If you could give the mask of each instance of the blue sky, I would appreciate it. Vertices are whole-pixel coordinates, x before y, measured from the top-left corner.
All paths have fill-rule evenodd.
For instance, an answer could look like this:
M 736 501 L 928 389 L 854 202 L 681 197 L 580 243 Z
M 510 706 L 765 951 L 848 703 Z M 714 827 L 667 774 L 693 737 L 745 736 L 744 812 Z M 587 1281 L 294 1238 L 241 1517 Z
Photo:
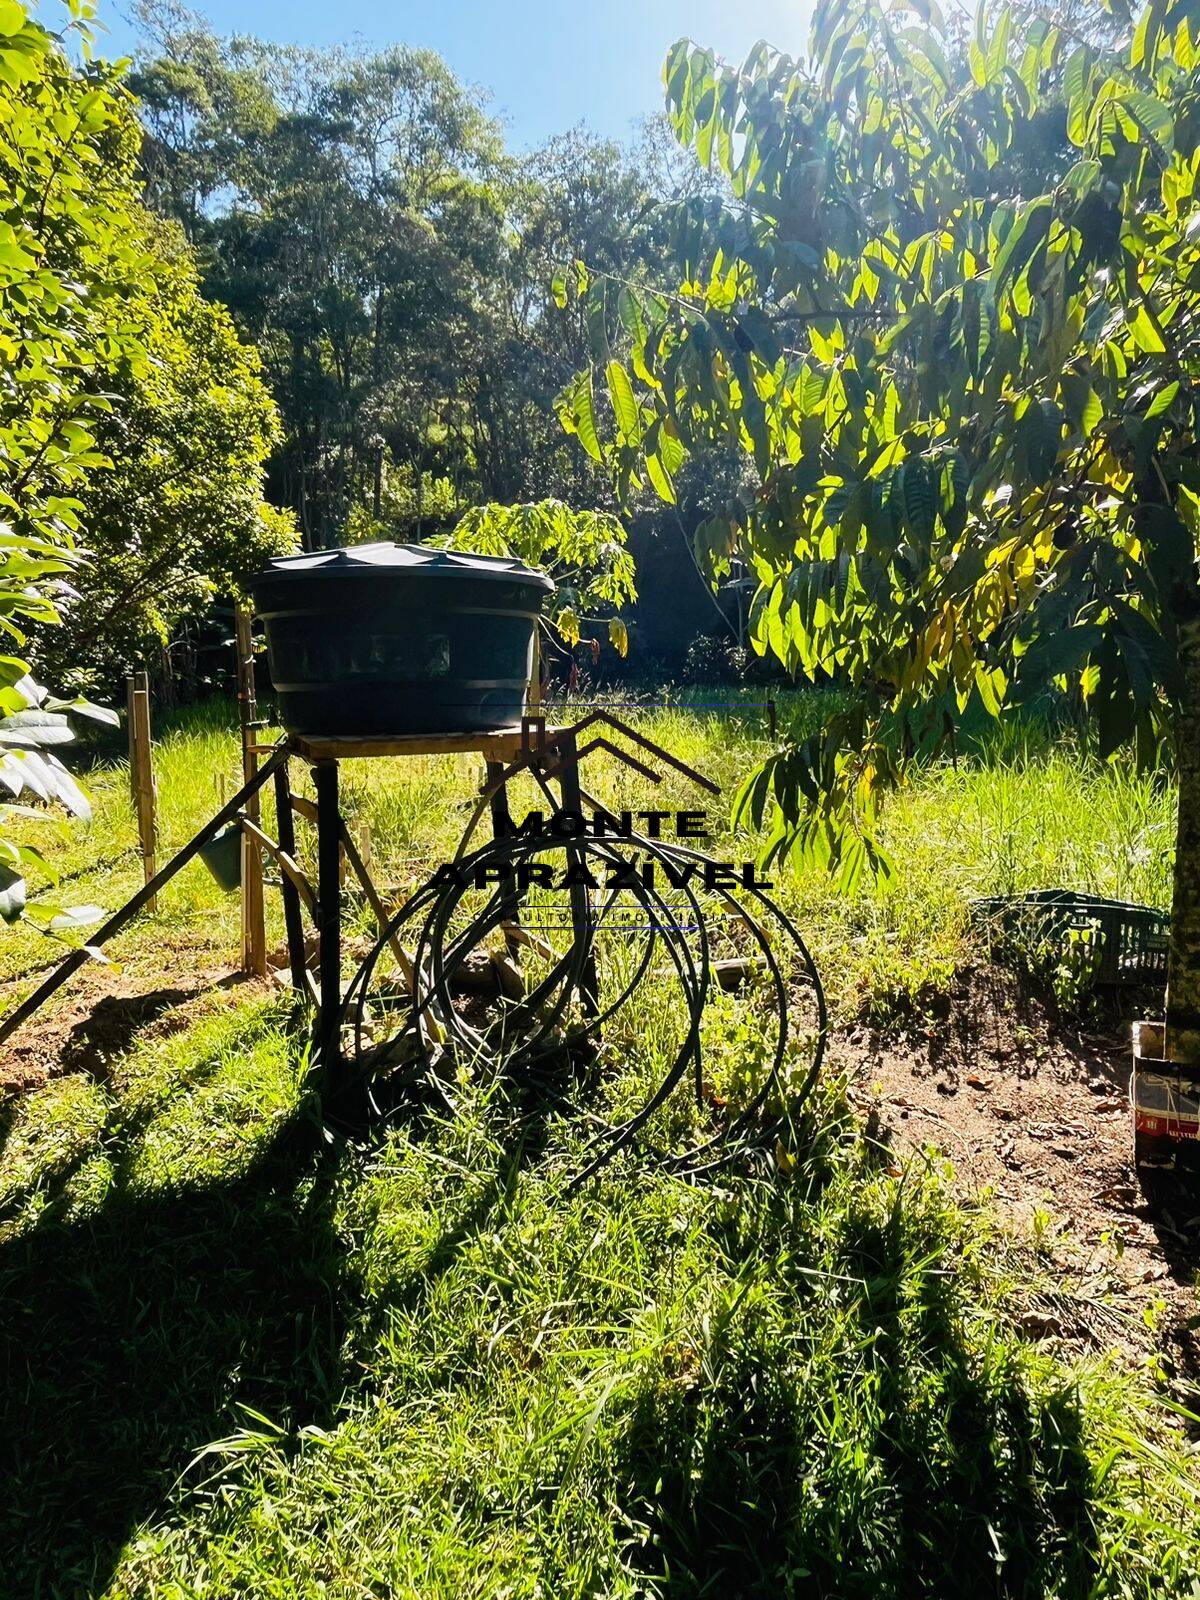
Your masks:
M 795 54 L 803 47 L 812 0 L 575 0 L 508 0 L 508 4 L 477 0 L 333 0 L 191 0 L 221 34 L 240 30 L 282 42 L 312 45 L 364 41 L 370 44 L 405 43 L 436 48 L 459 76 L 483 86 L 492 96 L 492 109 L 505 120 L 513 147 L 528 147 L 581 121 L 603 135 L 627 138 L 636 120 L 661 108 L 661 64 L 670 45 L 683 34 L 740 59 L 759 37 Z M 102 52 L 111 56 L 126 52 L 133 36 L 123 17 L 123 0 L 100 0 L 100 19 L 110 30 Z

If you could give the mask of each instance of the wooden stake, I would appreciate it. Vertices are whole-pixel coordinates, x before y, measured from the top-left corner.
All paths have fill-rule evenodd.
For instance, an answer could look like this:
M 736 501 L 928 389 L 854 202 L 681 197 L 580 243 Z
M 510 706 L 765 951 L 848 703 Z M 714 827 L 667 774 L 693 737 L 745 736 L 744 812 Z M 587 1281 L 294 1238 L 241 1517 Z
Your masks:
M 129 779 L 131 803 L 136 807 L 138 794 L 137 777 L 136 738 L 136 726 L 134 710 L 135 675 L 128 675 L 126 681 L 127 725 L 127 733 L 129 757 Z
M 242 970 L 266 977 L 267 963 L 262 853 L 258 842 L 248 830 L 242 830 Z M 239 607 L 236 613 L 236 632 L 239 716 L 241 727 L 243 779 L 248 785 L 257 774 L 256 725 L 257 715 L 251 617 L 247 609 Z M 261 796 L 256 788 L 246 803 L 246 816 L 255 827 L 261 824 Z
M 309 993 L 309 976 L 307 968 L 300 893 L 294 881 L 285 873 L 281 878 L 281 891 L 292 984 L 295 989 L 303 993 Z M 278 835 L 281 850 L 294 860 L 296 851 L 295 820 L 287 760 L 276 771 L 274 781 Z M 319 919 L 319 908 L 309 907 L 314 923 Z
M 148 678 L 146 672 L 138 672 L 132 680 L 131 743 L 131 767 L 145 884 L 156 876 L 157 822 L 157 794 L 153 771 Z M 151 912 L 157 911 L 157 899 L 153 896 L 147 904 Z

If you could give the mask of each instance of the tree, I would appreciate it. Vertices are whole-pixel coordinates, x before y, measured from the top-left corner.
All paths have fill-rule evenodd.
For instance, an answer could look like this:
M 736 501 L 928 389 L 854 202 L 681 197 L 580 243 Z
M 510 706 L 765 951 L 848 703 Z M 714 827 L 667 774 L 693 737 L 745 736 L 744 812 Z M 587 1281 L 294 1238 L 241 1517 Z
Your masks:
M 1105 757 L 1130 744 L 1142 762 L 1172 754 L 1180 785 L 1167 1018 L 1170 1057 L 1200 1061 L 1200 477 L 1195 434 L 1200 345 L 1200 20 L 1188 0 L 1150 0 L 1119 50 L 1108 54 L 1042 15 L 1015 29 L 1009 9 L 980 10 L 957 69 L 933 1 L 820 0 L 807 66 L 758 46 L 741 68 L 681 41 L 665 66 L 668 105 L 677 136 L 727 177 L 731 196 L 677 207 L 674 238 L 685 270 L 659 293 L 575 270 L 561 288 L 583 299 L 592 336 L 592 369 L 562 400 L 566 425 L 607 456 L 621 492 L 646 479 L 667 499 L 683 459 L 718 442 L 736 443 L 752 466 L 752 484 L 711 513 L 698 542 L 714 570 L 741 551 L 760 580 L 754 618 L 755 645 L 817 682 L 835 675 L 844 689 L 813 738 L 781 749 L 746 779 L 741 813 L 774 817 L 773 851 L 800 850 L 836 866 L 847 884 L 881 861 L 871 835 L 881 796 L 914 758 L 943 748 L 973 697 L 995 716 L 1055 683 L 1083 697 Z M 1059 99 L 1075 161 L 1041 194 L 1026 193 L 1029 166 L 1011 160 L 1042 110 Z M 618 327 L 633 339 L 628 361 L 615 358 Z
M 368 53 L 284 51 L 248 38 L 217 40 L 205 23 L 169 0 L 144 0 L 139 9 L 147 42 L 130 80 L 142 99 L 144 173 L 153 203 L 181 224 L 203 259 L 205 290 L 231 307 L 241 328 L 262 349 L 266 376 L 283 414 L 284 433 L 270 468 L 273 492 L 295 510 L 310 544 L 386 536 L 405 539 L 439 536 L 471 504 L 557 501 L 613 511 L 607 475 L 565 439 L 554 418 L 553 399 L 587 355 L 587 334 L 578 308 L 557 305 L 550 289 L 555 265 L 579 257 L 639 279 L 668 271 L 668 238 L 654 198 L 712 191 L 715 182 L 656 120 L 632 150 L 574 129 L 521 159 L 507 155 L 478 95 L 429 52 L 399 49 Z
M 117 366 L 138 367 L 146 357 L 123 309 L 152 269 L 130 217 L 137 204 L 132 177 L 138 142 L 136 122 L 110 71 L 87 60 L 88 30 L 77 7 L 75 30 L 86 52 L 83 67 L 74 67 L 57 39 L 30 17 L 18 0 L 0 0 L 0 476 L 0 623 L 13 653 L 0 657 L 0 783 L 11 798 L 0 807 L 0 915 L 7 921 L 26 913 L 26 872 L 46 866 L 38 849 L 11 836 L 14 815 L 48 815 L 15 802 L 28 795 L 85 814 L 87 801 L 54 752 L 73 737 L 67 713 L 72 709 L 116 719 L 89 706 L 55 700 L 32 681 L 23 654 L 30 625 L 54 623 L 65 577 L 77 566 L 83 487 L 106 462 L 97 440 L 113 404 L 107 391 Z M 82 917 L 42 904 L 39 917 L 53 931 L 76 924 Z
M 172 0 L 138 0 L 132 14 L 156 50 L 152 60 L 135 64 L 127 81 L 136 98 L 144 134 L 141 159 L 145 203 L 152 209 L 179 222 L 193 246 L 202 244 L 207 235 L 210 209 L 221 190 L 250 174 L 254 139 L 267 138 L 279 117 L 267 63 L 240 43 L 227 50 L 202 18 Z
M 636 598 L 634 561 L 626 547 L 625 531 L 618 519 L 606 513 L 574 510 L 557 500 L 518 505 L 486 505 L 473 508 L 462 517 L 446 542 L 448 548 L 486 555 L 514 557 L 529 565 L 544 568 L 556 584 L 547 609 L 547 621 L 570 647 L 581 641 L 581 622 L 605 626 L 611 643 L 623 657 L 628 650 L 628 634 L 619 611 Z
M 37 669 L 60 686 L 100 691 L 167 644 L 183 620 L 206 612 L 215 597 L 240 591 L 269 557 L 295 547 L 294 519 L 262 501 L 264 462 L 279 436 L 278 413 L 260 378 L 257 354 L 240 341 L 226 309 L 202 298 L 192 253 L 175 227 L 144 214 L 131 216 L 153 274 L 129 298 L 124 312 L 142 353 L 137 362 L 123 361 L 110 376 L 111 413 L 99 424 L 96 441 L 111 462 L 80 490 L 87 553 L 74 575 L 75 598 L 62 606 L 59 625 L 41 631 L 36 650 Z
M 613 509 L 611 485 L 591 459 L 569 447 L 554 417 L 554 398 L 587 358 L 588 343 L 583 307 L 557 302 L 552 290 L 553 273 L 562 262 L 584 258 L 601 270 L 642 280 L 666 267 L 666 233 L 653 202 L 671 191 L 652 189 L 647 149 L 631 152 L 576 128 L 552 139 L 525 159 L 515 171 L 507 190 L 506 211 L 510 226 L 505 249 L 487 289 L 484 344 L 473 402 L 472 450 L 485 499 L 522 501 L 548 497 Z M 670 176 L 662 163 L 656 176 Z
M 70 29 L 83 54 L 75 67 L 60 40 L 30 18 L 17 0 L 0 0 L 0 517 L 0 623 L 18 654 L 0 657 L 0 783 L 15 802 L 29 795 L 86 815 L 87 800 L 54 752 L 72 739 L 71 711 L 117 721 L 81 699 L 56 699 L 32 679 L 26 658 L 57 667 L 75 684 L 97 677 L 142 625 L 168 617 L 203 571 L 219 580 L 243 571 L 258 547 L 276 548 L 288 531 L 261 506 L 261 464 L 274 426 L 271 405 L 225 315 L 199 298 L 194 262 L 180 239 L 144 211 L 136 175 L 141 129 L 115 71 L 92 60 L 85 6 L 74 5 Z M 0 809 L 0 917 L 26 915 L 55 933 L 76 927 L 96 913 L 27 902 L 27 871 L 54 872 L 40 851 L 11 831 L 14 817 L 45 819 L 53 810 L 7 803 Z
M 478 93 L 460 83 L 433 52 L 396 47 L 376 54 L 282 50 L 245 37 L 219 42 L 198 18 L 169 5 L 142 8 L 154 54 L 131 79 L 148 104 L 144 166 L 157 203 L 187 229 L 203 261 L 205 291 L 226 304 L 262 353 L 265 372 L 284 419 L 284 434 L 272 462 L 272 487 L 296 511 L 306 543 L 328 546 L 344 536 L 351 510 L 367 506 L 379 518 L 390 466 L 410 469 L 422 521 L 425 483 L 439 476 L 461 476 L 466 465 L 463 434 L 478 365 L 481 292 L 503 249 L 502 153 L 497 126 L 484 114 Z

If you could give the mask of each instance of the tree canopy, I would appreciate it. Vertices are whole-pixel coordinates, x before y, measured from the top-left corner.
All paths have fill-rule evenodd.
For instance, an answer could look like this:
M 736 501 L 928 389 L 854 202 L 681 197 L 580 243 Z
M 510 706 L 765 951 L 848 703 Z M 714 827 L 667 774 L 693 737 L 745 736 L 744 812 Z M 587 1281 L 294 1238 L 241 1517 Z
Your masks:
M 622 657 L 628 650 L 627 626 L 620 614 L 623 607 L 636 599 L 636 571 L 621 522 L 611 514 L 575 510 L 556 500 L 511 506 L 489 505 L 474 507 L 462 517 L 447 541 L 449 548 L 489 555 L 511 556 L 544 570 L 555 580 L 555 590 L 545 608 L 548 622 L 569 646 L 580 642 L 582 624 L 599 625 Z M 597 634 L 588 635 L 598 644 Z
M 480 92 L 461 82 L 434 53 L 400 46 L 376 52 L 282 50 L 247 37 L 218 40 L 201 18 L 158 0 L 140 7 L 146 38 L 130 77 L 147 131 L 142 162 L 152 203 L 181 225 L 201 258 L 205 293 L 227 305 L 262 355 L 264 376 L 280 407 L 284 432 L 272 460 L 271 492 L 294 512 L 310 547 L 384 536 L 415 538 L 445 533 L 471 505 L 545 501 L 614 510 L 607 476 L 563 437 L 553 400 L 587 355 L 586 329 L 578 309 L 557 304 L 550 283 L 557 263 L 581 256 L 638 279 L 666 270 L 668 235 L 653 201 L 710 185 L 698 165 L 655 127 L 630 151 L 573 129 L 525 157 L 510 154 Z
M 1200 527 L 1192 386 L 1197 352 L 1195 19 L 1186 5 L 1150 4 L 1123 54 L 1107 54 L 1038 16 L 1016 30 L 1009 8 L 982 8 L 961 52 L 932 4 L 823 3 L 816 7 L 808 65 L 760 47 L 739 67 L 681 41 L 664 69 L 675 133 L 727 178 L 729 195 L 676 207 L 675 242 L 686 269 L 653 294 L 578 267 L 563 285 L 588 306 L 593 368 L 564 404 L 567 424 L 606 453 L 621 491 L 644 478 L 665 498 L 686 455 L 723 441 L 741 448 L 748 481 L 702 525 L 697 543 L 714 572 L 739 551 L 758 575 L 754 641 L 794 671 L 848 687 L 815 737 L 780 751 L 749 777 L 741 801 L 757 819 L 774 806 L 776 848 L 800 848 L 838 864 L 848 883 L 877 858 L 871 834 L 879 796 L 912 754 L 945 745 L 972 696 L 993 713 L 1056 680 L 1080 694 L 1094 713 L 1103 755 L 1132 740 L 1145 758 L 1171 736 L 1180 689 L 1180 627 L 1195 605 L 1194 538 Z M 1061 106 L 1068 158 L 1042 194 L 1027 194 L 1029 166 L 1015 159 L 1046 106 Z M 611 423 L 596 418 L 595 384 L 603 383 Z
M 85 9 L 76 5 L 70 29 L 83 60 L 76 66 L 62 43 L 14 0 L 0 0 L 0 619 L 12 652 L 0 658 L 0 781 L 10 798 L 0 815 L 0 916 L 26 913 L 26 873 L 51 870 L 40 850 L 9 835 L 12 814 L 51 815 L 14 804 L 27 795 L 86 815 L 87 800 L 54 752 L 72 739 L 71 711 L 117 720 L 81 699 L 54 698 L 30 677 L 32 635 L 39 635 L 39 664 L 60 666 L 65 679 L 88 679 L 93 673 L 71 656 L 84 642 L 74 619 L 90 618 L 89 661 L 98 664 L 153 611 L 161 618 L 178 599 L 172 587 L 186 568 L 188 582 L 251 557 L 253 544 L 288 538 L 287 530 L 261 506 L 261 467 L 274 427 L 272 406 L 225 313 L 201 301 L 188 251 L 142 207 L 137 173 L 142 135 L 132 102 L 111 68 L 92 61 Z M 105 616 L 96 596 L 140 572 L 144 605 Z M 82 915 L 43 902 L 27 909 L 54 932 L 76 926 Z M 44 646 L 66 614 L 73 618 L 62 652 Z
M 74 579 L 80 597 L 62 608 L 60 625 L 43 633 L 38 648 L 38 668 L 56 685 L 110 691 L 133 663 L 154 659 L 186 619 L 205 616 L 214 600 L 240 592 L 270 556 L 296 547 L 294 517 L 263 500 L 264 463 L 280 437 L 279 415 L 262 379 L 257 352 L 241 340 L 226 309 L 203 298 L 193 254 L 175 226 L 139 212 L 130 223 L 139 227 L 154 274 L 127 301 L 124 314 L 137 333 L 145 360 L 121 363 L 111 376 L 112 409 L 98 429 L 98 443 L 112 464 L 93 474 L 81 492 L 87 558 Z
M 73 738 L 65 707 L 32 682 L 25 653 L 30 627 L 54 622 L 65 579 L 78 563 L 83 489 L 93 472 L 106 464 L 96 438 L 112 406 L 107 390 L 116 365 L 143 363 L 141 343 L 122 315 L 123 302 L 145 279 L 150 265 L 128 221 L 133 198 L 132 175 L 138 147 L 137 124 L 108 70 L 87 64 L 77 71 L 55 38 L 15 0 L 0 2 L 0 479 L 0 623 L 11 651 L 0 659 L 0 784 L 11 798 L 0 809 L 0 915 L 9 920 L 25 911 L 27 868 L 43 865 L 40 851 L 9 836 L 10 820 L 22 796 L 59 801 L 77 813 L 87 813 L 87 801 L 54 752 Z M 49 923 L 64 913 L 49 909 Z

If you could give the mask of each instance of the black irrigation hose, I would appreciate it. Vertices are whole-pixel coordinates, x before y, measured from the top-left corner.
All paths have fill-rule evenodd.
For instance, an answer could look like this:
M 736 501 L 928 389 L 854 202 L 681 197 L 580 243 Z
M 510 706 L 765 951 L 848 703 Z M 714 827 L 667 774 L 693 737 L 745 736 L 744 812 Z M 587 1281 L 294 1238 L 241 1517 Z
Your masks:
M 692 1068 L 696 1103 L 701 1111 L 721 1106 L 705 1088 L 701 1028 L 714 981 L 709 921 L 692 881 L 711 858 L 679 846 L 633 834 L 617 838 L 529 836 L 495 838 L 455 860 L 456 877 L 423 886 L 393 916 L 362 963 L 346 995 L 343 1016 L 353 1024 L 353 1061 L 362 1077 L 383 1070 L 399 1043 L 408 1054 L 403 1068 L 408 1084 L 431 1084 L 449 1100 L 442 1067 L 466 1054 L 503 1062 L 510 1072 L 529 1072 L 596 1040 L 645 979 L 656 951 L 665 947 L 684 997 L 687 1026 L 677 1052 L 642 1104 L 618 1123 L 586 1113 L 595 1130 L 570 1188 L 578 1187 L 631 1144 L 660 1169 L 691 1179 L 716 1170 L 739 1154 L 770 1142 L 787 1126 L 811 1091 L 823 1060 L 827 1028 L 826 1001 L 814 961 L 794 923 L 760 887 L 747 885 L 710 891 L 747 932 L 769 975 L 771 1047 L 768 1070 L 748 1103 L 700 1144 L 676 1151 L 658 1149 L 643 1137 L 656 1110 L 666 1103 Z M 453 980 L 469 954 L 504 924 L 516 922 L 523 895 L 513 887 L 518 870 L 545 856 L 560 855 L 568 866 L 654 866 L 649 883 L 638 873 L 575 904 L 569 945 L 521 1001 L 511 1003 L 499 1046 L 467 1024 L 454 1007 Z M 367 1038 L 370 999 L 379 962 L 386 952 L 414 930 L 412 992 L 400 1027 L 382 1045 Z M 602 1008 L 591 994 L 597 933 L 626 906 L 640 914 L 630 932 L 645 931 L 645 946 L 615 998 Z M 798 989 L 812 1008 L 808 1070 L 783 1101 L 782 1089 Z M 483 867 L 507 875 L 461 927 L 454 920 Z M 684 904 L 670 903 L 656 883 L 668 873 Z M 784 971 L 772 936 L 791 952 L 791 973 Z

